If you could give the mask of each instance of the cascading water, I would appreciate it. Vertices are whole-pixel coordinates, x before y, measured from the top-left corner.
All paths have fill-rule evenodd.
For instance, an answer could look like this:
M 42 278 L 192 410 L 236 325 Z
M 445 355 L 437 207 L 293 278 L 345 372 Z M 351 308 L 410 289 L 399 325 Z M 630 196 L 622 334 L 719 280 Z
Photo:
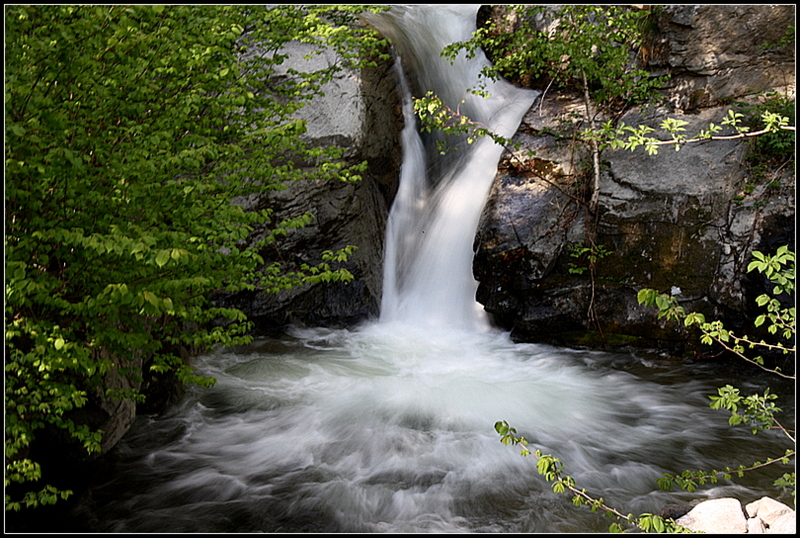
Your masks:
M 475 329 L 488 329 L 483 309 L 474 299 L 477 284 L 472 275 L 472 245 L 479 218 L 492 184 L 503 147 L 486 138 L 472 145 L 463 142 L 443 166 L 427 166 L 426 156 L 437 154 L 435 144 L 426 151 L 418 134 L 410 91 L 401 71 L 405 127 L 403 133 L 404 155 L 399 189 L 387 224 L 385 271 L 381 320 L 411 322 L 427 326 L 445 326 Z M 402 58 L 409 58 L 409 66 L 421 87 L 435 92 L 450 109 L 460 111 L 473 120 L 506 137 L 511 136 L 538 92 L 517 89 L 504 81 L 486 82 L 490 98 L 479 97 L 467 90 L 478 85 L 481 69 L 489 63 L 481 54 L 469 59 L 463 54 L 451 62 L 441 57 L 440 52 L 448 44 L 469 39 L 475 28 L 476 6 L 438 6 L 396 7 L 388 13 L 371 16 L 368 20 L 393 41 Z
M 626 513 L 657 512 L 665 505 L 698 499 L 701 493 L 659 492 L 654 484 L 661 473 L 750 463 L 748 454 L 781 454 L 779 437 L 728 428 L 725 415 L 708 409 L 706 396 L 732 380 L 729 368 L 637 353 L 609 354 L 513 343 L 506 334 L 490 330 L 476 308 L 470 271 L 472 238 L 501 148 L 487 142 L 463 149 L 443 166 L 427 163 L 407 103 L 406 159 L 387 238 L 386 294 L 381 320 L 356 330 L 298 329 L 280 339 L 264 339 L 243 350 L 219 352 L 197 359 L 198 370 L 219 380 L 212 389 L 193 388 L 167 417 L 141 418 L 117 449 L 113 479 L 92 488 L 91 503 L 79 516 L 91 511 L 89 530 L 100 532 L 592 532 L 608 530 L 608 518 L 572 506 L 568 496 L 556 495 L 536 473 L 534 461 L 499 443 L 492 424 L 506 419 L 536 447 L 561 459 L 577 483 Z M 451 103 L 466 98 L 474 119 L 510 130 L 534 95 L 495 86 L 496 106 L 472 101 L 464 93 L 480 64 L 466 62 L 453 67 L 410 46 L 418 44 L 431 51 L 453 39 L 463 39 L 474 23 L 474 9 L 439 6 L 395 10 L 376 24 L 392 38 L 420 87 L 432 87 Z M 719 484 L 709 494 L 735 496 L 746 502 L 776 492 L 768 489 L 772 479 L 761 476 L 743 486 Z M 750 376 L 746 386 L 755 393 L 762 381 Z M 455 87 L 447 81 L 464 76 Z

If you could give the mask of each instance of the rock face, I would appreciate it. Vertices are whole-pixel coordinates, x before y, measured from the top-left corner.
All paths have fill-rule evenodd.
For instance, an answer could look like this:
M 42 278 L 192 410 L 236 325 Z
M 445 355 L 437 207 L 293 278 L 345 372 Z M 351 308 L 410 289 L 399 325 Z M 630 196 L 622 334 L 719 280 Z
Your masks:
M 782 43 L 795 12 L 793 5 L 676 5 L 666 7 L 659 19 L 660 39 L 649 62 L 649 69 L 667 71 L 671 76 L 669 87 L 674 105 L 679 109 L 689 110 L 716 105 L 729 99 L 736 99 L 753 91 L 794 85 L 794 42 Z
M 322 88 L 323 95 L 316 97 L 299 112 L 298 117 L 308 120 L 305 139 L 313 145 L 333 144 L 346 148 L 345 159 L 352 164 L 368 160 L 370 166 L 358 182 L 302 180 L 289 184 L 285 190 L 268 192 L 240 202 L 247 209 L 273 209 L 273 223 L 310 213 L 314 216 L 311 223 L 303 228 L 288 230 L 288 235 L 261 252 L 267 264 L 279 261 L 289 272 L 303 264 L 315 265 L 321 262 L 323 251 L 334 251 L 350 245 L 358 247 L 343 266 L 355 276 L 351 283 L 336 282 L 315 284 L 277 293 L 245 292 L 219 299 L 222 303 L 242 309 L 255 325 L 255 332 L 260 333 L 292 323 L 333 326 L 349 324 L 377 315 L 381 296 L 384 226 L 396 187 L 397 173 L 402 157 L 399 136 L 402 126 L 395 74 L 390 61 L 377 66 L 360 70 L 344 70 Z M 296 43 L 286 51 L 291 57 L 283 65 L 296 69 L 315 70 L 332 64 L 338 60 L 332 52 L 305 59 L 307 45 Z M 264 230 L 257 230 L 250 239 L 255 242 L 263 238 Z
M 580 164 L 588 162 L 587 148 L 571 141 L 568 134 L 585 129 L 581 99 L 566 91 L 549 92 L 544 102 L 533 104 L 515 138 L 536 155 L 522 161 L 508 154 L 485 209 L 476 239 L 475 274 L 480 283 L 478 298 L 499 324 L 521 340 L 546 340 L 575 345 L 574 333 L 596 328 L 607 343 L 646 339 L 647 345 L 682 341 L 686 336 L 678 324 L 656 320 L 656 311 L 639 306 L 635 296 L 642 287 L 673 293 L 687 310 L 699 310 L 733 328 L 743 327 L 763 283 L 745 273 L 752 249 L 772 253 L 780 244 L 794 244 L 794 166 L 773 170 L 771 180 L 758 185 L 745 161 L 751 145 L 743 140 L 712 141 L 686 145 L 677 152 L 667 145 L 652 157 L 643 150 L 604 150 L 597 216 L 590 221 L 585 207 L 589 192 L 578 187 L 592 178 Z M 764 42 L 777 43 L 793 20 L 793 6 L 675 6 L 666 8 L 659 21 L 660 32 L 649 61 L 650 69 L 672 75 L 663 97 L 677 107 L 629 111 L 619 120 L 628 125 L 648 124 L 656 129 L 655 137 L 670 138 L 658 126 L 666 116 L 686 121 L 686 133 L 695 133 L 713 123 L 719 126 L 729 107 L 714 105 L 776 88 L 793 96 L 794 89 L 782 87 L 794 78 L 794 49 L 761 47 Z M 588 228 L 594 231 L 598 257 L 593 279 L 587 257 L 571 249 L 571 245 L 584 244 Z

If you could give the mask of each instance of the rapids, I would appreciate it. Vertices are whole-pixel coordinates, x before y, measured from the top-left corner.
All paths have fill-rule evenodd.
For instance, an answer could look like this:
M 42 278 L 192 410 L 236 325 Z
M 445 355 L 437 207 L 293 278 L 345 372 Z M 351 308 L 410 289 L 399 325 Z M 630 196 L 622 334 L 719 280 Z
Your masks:
M 707 396 L 732 379 L 729 367 L 632 352 L 614 354 L 514 343 L 503 332 L 431 331 L 397 323 L 378 323 L 352 330 L 298 329 L 280 339 L 263 339 L 246 348 L 215 353 L 198 359 L 200 371 L 219 380 L 213 389 L 195 388 L 167 417 L 141 417 L 117 449 L 114 477 L 92 491 L 97 530 L 115 532 L 606 532 L 610 519 L 572 506 L 568 496 L 554 494 L 536 471 L 534 459 L 500 443 L 492 424 L 505 419 L 536 448 L 560 458 L 578 484 L 624 512 L 643 513 L 708 496 L 734 496 L 745 502 L 776 493 L 771 475 L 756 475 L 737 485 L 726 482 L 690 494 L 682 491 L 663 492 L 655 486 L 662 473 L 752 463 L 752 455 L 782 454 L 780 435 L 753 435 L 745 428 L 729 428 L 726 413 L 709 409 Z M 761 390 L 772 379 L 735 380 L 742 389 Z

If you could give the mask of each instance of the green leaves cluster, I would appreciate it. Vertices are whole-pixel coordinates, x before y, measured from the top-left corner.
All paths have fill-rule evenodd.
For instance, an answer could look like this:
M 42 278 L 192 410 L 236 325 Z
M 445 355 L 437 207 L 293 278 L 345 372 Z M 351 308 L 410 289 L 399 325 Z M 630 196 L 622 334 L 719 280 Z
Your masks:
M 747 424 L 752 426 L 752 433 L 754 434 L 760 431 L 774 428 L 777 423 L 775 414 L 782 411 L 771 401 L 777 399 L 777 395 L 770 393 L 768 388 L 763 395 L 753 395 L 746 397 L 740 396 L 739 389 L 726 385 L 718 390 L 718 395 L 709 397 L 712 401 L 710 405 L 711 409 L 727 409 L 731 414 L 729 425 Z
M 420 120 L 420 131 L 425 132 L 439 131 L 447 135 L 465 135 L 466 143 L 471 144 L 482 138 L 487 136 L 493 139 L 496 143 L 509 147 L 514 146 L 519 147 L 519 144 L 514 144 L 510 139 L 500 136 L 485 126 L 472 120 L 457 110 L 453 110 L 449 107 L 437 96 L 429 90 L 424 97 L 414 100 L 414 109 Z M 445 142 L 440 140 L 437 144 L 437 148 L 443 156 L 450 149 Z
M 593 98 L 599 101 L 618 99 L 635 103 L 647 101 L 655 90 L 663 84 L 663 79 L 650 76 L 648 72 L 633 68 L 631 64 L 631 53 L 642 46 L 652 12 L 627 6 L 570 5 L 558 6 L 551 12 L 543 5 L 508 5 L 505 19 L 516 21 L 513 29 L 499 27 L 492 21 L 476 31 L 470 41 L 453 43 L 444 49 L 443 55 L 453 58 L 462 50 L 473 56 L 479 49 L 488 50 L 494 64 L 483 70 L 482 75 L 495 80 L 502 76 L 512 80 L 546 79 L 551 84 L 564 86 L 589 84 Z M 533 21 L 544 18 L 550 23 L 540 29 Z
M 794 159 L 796 142 L 794 129 L 790 129 L 789 126 L 794 127 L 795 121 L 795 99 L 775 93 L 769 93 L 759 105 L 745 107 L 745 112 L 761 121 L 755 121 L 754 129 L 759 130 L 767 129 L 770 133 L 755 140 L 752 154 L 764 156 L 768 158 Z M 772 128 L 778 120 L 781 130 L 776 130 Z
M 710 140 L 728 140 L 772 135 L 783 132 L 794 132 L 794 126 L 789 126 L 790 118 L 772 111 L 762 111 L 760 118 L 763 127 L 756 131 L 751 131 L 749 126 L 744 124 L 745 115 L 730 109 L 720 125 L 710 123 L 706 129 L 702 129 L 691 136 L 687 136 L 685 127 L 689 123 L 678 118 L 665 118 L 658 127 L 668 135 L 669 139 L 663 140 L 652 135 L 657 130 L 647 125 L 630 126 L 622 122 L 615 124 L 611 121 L 605 122 L 597 131 L 587 130 L 580 135 L 587 141 L 597 141 L 600 145 L 600 149 L 623 149 L 632 151 L 642 146 L 649 155 L 656 155 L 660 146 L 671 145 L 678 151 L 687 144 Z M 731 132 L 727 134 L 720 134 L 726 126 Z
M 612 254 L 604 245 L 589 245 L 571 244 L 569 248 L 570 257 L 577 261 L 584 257 L 586 263 L 582 265 L 570 262 L 568 272 L 571 274 L 582 274 L 594 267 L 598 261 Z
M 271 209 L 248 212 L 231 201 L 300 179 L 355 180 L 365 165 L 350 167 L 342 161 L 343 147 L 311 148 L 302 139 L 306 124 L 292 116 L 342 67 L 359 67 L 375 61 L 384 43 L 349 23 L 364 6 L 109 6 L 23 5 L 6 7 L 5 123 L 6 127 L 6 277 L 5 300 L 6 342 L 6 486 L 39 480 L 43 470 L 27 456 L 37 429 L 64 428 L 89 452 L 99 451 L 103 434 L 73 420 L 74 411 L 93 399 L 111 396 L 142 399 L 135 391 L 108 391 L 104 380 L 113 370 L 135 382 L 143 377 L 142 367 L 155 372 L 176 371 L 184 381 L 214 382 L 194 375 L 180 358 L 180 350 L 247 342 L 248 322 L 239 310 L 214 307 L 207 297 L 214 290 L 281 289 L 307 282 L 352 278 L 346 271 L 333 269 L 328 262 L 343 260 L 350 250 L 330 254 L 332 259 L 287 275 L 278 265 L 263 269 L 258 247 L 247 247 L 245 241 L 256 226 L 274 227 L 264 243 L 275 240 L 286 227 L 304 225 L 311 217 L 271 225 Z M 282 47 L 292 40 L 312 44 L 314 51 L 335 50 L 342 62 L 314 72 L 287 71 L 280 65 L 288 58 Z M 7 509 L 49 503 L 70 493 L 47 486 L 16 501 L 6 496 Z M 320 163 L 302 167 L 294 163 Z
M 765 326 L 768 332 L 778 338 L 777 342 L 769 343 L 762 339 L 756 340 L 747 336 L 738 336 L 724 327 L 723 322 L 716 320 L 708 322 L 702 313 L 695 312 L 687 313 L 675 297 L 650 289 L 643 289 L 638 292 L 638 303 L 659 309 L 658 318 L 682 321 L 686 327 L 695 326 L 701 330 L 701 342 L 707 345 L 715 343 L 734 353 L 744 360 L 783 377 L 794 378 L 781 372 L 779 368 L 773 369 L 764 368 L 763 356 L 749 357 L 745 351 L 749 349 L 760 349 L 779 352 L 786 354 L 795 353 L 794 338 L 796 329 L 795 306 L 784 306 L 778 298 L 781 294 L 794 292 L 795 266 L 795 254 L 786 246 L 781 246 L 774 255 L 766 255 L 757 251 L 753 252 L 753 259 L 748 266 L 748 272 L 758 271 L 768 278 L 773 284 L 772 294 L 763 294 L 756 298 L 757 305 L 765 309 L 765 313 L 758 315 L 753 322 L 756 327 Z

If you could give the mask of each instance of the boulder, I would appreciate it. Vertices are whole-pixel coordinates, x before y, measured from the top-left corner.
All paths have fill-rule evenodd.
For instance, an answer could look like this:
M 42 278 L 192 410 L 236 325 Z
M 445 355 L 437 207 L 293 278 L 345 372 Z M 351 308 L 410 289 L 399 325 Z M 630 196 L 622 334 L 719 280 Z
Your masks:
M 748 504 L 745 508 L 747 514 L 751 521 L 758 521 L 757 528 L 762 528 L 765 533 L 787 533 L 796 534 L 796 515 L 795 510 L 784 504 L 774 499 L 767 497 L 763 498 Z
M 690 512 L 676 520 L 678 524 L 695 532 L 722 534 L 723 533 L 746 533 L 748 529 L 747 521 L 740 502 L 736 499 L 728 498 L 723 498 L 704 501 L 695 506 Z

